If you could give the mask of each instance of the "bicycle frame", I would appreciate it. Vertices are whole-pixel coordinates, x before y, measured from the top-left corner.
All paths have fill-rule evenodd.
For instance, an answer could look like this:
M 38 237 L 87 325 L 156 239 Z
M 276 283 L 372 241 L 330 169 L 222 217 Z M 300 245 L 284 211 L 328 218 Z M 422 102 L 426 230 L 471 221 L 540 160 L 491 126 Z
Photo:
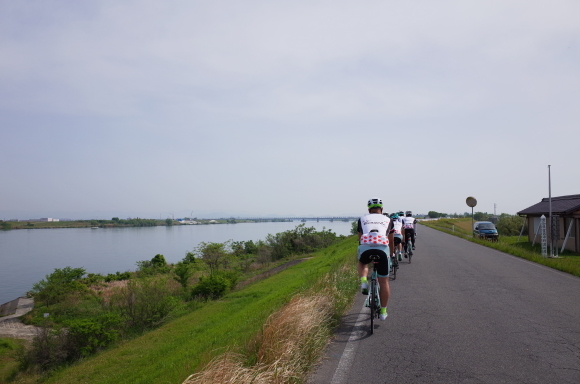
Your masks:
M 374 332 L 374 323 L 375 317 L 378 318 L 381 306 L 379 293 L 380 289 L 379 284 L 377 278 L 378 276 L 376 268 L 376 264 L 378 263 L 378 256 L 371 256 L 371 264 L 373 265 L 373 269 L 369 286 L 370 290 L 365 302 L 365 306 L 369 307 L 371 312 L 371 322 L 370 333 L 373 334 Z

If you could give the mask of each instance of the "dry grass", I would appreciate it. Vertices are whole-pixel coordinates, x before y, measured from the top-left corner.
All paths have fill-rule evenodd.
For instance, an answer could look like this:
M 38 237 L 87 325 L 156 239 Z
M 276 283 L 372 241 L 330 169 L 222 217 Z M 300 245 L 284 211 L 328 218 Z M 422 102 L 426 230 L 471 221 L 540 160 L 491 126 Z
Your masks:
M 296 296 L 285 306 L 269 317 L 261 333 L 255 341 L 256 361 L 254 365 L 247 365 L 248 358 L 242 354 L 226 353 L 212 360 L 202 371 L 192 375 L 185 380 L 182 384 L 203 384 L 211 382 L 245 384 L 245 383 L 260 384 L 264 383 L 275 384 L 300 383 L 303 378 L 326 344 L 329 338 L 329 323 L 335 303 L 333 301 L 333 287 L 329 285 L 329 289 L 309 294 L 301 294 Z
M 105 301 L 105 303 L 109 303 L 111 298 L 119 289 L 124 288 L 128 285 L 128 280 L 121 280 L 119 281 L 114 281 L 98 284 L 100 285 L 94 285 L 89 288 Z

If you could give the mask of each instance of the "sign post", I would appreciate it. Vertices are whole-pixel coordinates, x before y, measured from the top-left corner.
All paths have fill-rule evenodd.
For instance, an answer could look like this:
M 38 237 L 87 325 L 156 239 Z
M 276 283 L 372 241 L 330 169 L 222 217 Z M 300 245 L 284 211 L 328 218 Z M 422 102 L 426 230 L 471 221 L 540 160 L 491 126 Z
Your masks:
M 473 197 L 469 196 L 471 197 L 467 197 L 466 202 L 467 205 L 472 208 L 472 227 L 471 225 L 472 231 L 472 238 L 474 235 L 474 231 L 473 227 L 474 223 L 474 219 L 473 206 L 474 208 L 477 204 L 477 200 Z

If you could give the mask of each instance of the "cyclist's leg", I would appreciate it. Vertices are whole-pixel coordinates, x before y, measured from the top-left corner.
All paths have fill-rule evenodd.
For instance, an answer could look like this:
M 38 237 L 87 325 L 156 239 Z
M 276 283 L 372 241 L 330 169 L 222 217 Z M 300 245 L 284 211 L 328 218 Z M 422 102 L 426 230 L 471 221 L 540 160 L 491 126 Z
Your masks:
M 364 246 L 359 246 L 358 251 L 358 257 L 357 269 L 360 280 L 361 286 L 361 292 L 366 295 L 368 294 L 368 264 L 370 263 L 370 259 L 367 256 L 363 255 L 364 250 L 369 248 Z
M 405 229 L 404 232 L 404 240 L 403 247 L 405 258 L 409 257 L 408 256 L 407 244 L 409 239 L 410 239 L 410 231 L 409 229 Z
M 380 317 L 382 321 L 386 318 L 386 311 L 387 305 L 390 295 L 389 277 L 390 265 L 390 258 L 385 253 L 385 257 L 382 257 L 377 266 L 377 271 L 378 275 L 377 279 L 380 287 L 379 297 L 381 302 L 381 310 Z
M 414 251 L 415 247 L 415 232 L 413 228 L 411 231 L 411 236 L 412 248 Z
M 394 242 L 395 256 L 396 258 L 397 256 L 399 261 L 403 260 L 401 258 L 402 240 L 402 235 L 398 236 L 394 236 Z

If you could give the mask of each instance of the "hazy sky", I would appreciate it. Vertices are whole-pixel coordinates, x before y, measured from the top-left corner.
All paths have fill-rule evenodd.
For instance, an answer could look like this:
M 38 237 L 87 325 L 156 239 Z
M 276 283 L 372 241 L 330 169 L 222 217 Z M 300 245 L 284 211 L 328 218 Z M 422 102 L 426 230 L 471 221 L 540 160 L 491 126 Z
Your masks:
M 468 212 L 465 197 L 476 196 L 478 211 L 515 213 L 548 196 L 548 163 L 551 167 L 552 195 L 580 194 L 580 4 L 579 0 L 383 1 L 236 1 L 0 0 L 0 219 L 48 217 L 86 218 L 195 216 L 296 215 L 356 215 L 364 213 L 367 199 L 376 196 L 386 201 L 386 211 L 401 210 L 450 212 Z

